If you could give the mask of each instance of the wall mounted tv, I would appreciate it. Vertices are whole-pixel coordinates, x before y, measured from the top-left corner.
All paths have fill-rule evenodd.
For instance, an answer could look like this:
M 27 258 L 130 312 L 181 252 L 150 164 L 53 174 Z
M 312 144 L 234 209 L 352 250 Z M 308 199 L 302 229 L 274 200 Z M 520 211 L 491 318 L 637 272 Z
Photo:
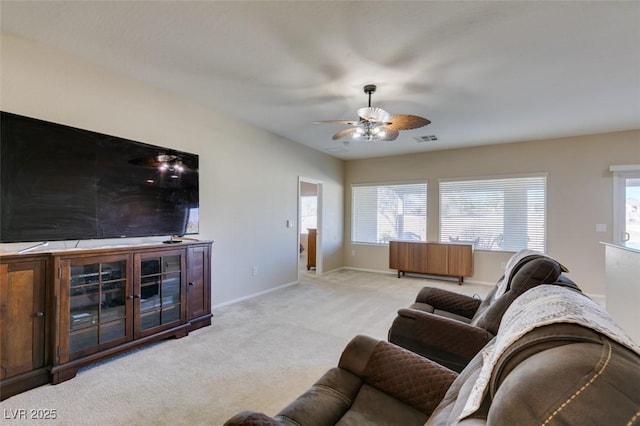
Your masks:
M 181 235 L 198 233 L 199 220 L 199 172 L 197 155 L 120 138 L 0 111 L 0 194 L 0 243 Z

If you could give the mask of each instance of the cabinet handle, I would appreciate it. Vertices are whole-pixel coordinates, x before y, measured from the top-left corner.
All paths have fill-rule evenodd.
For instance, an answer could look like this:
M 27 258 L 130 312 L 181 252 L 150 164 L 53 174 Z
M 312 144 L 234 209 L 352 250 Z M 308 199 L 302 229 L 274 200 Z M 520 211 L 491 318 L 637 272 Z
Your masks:
M 134 298 L 140 299 L 141 297 L 141 295 L 140 294 L 136 294 L 135 293 Z
M 44 316 L 44 312 L 36 312 L 35 315 L 35 317 L 42 317 Z
M 195 284 L 193 282 L 189 282 L 188 284 L 189 286 L 193 286 Z

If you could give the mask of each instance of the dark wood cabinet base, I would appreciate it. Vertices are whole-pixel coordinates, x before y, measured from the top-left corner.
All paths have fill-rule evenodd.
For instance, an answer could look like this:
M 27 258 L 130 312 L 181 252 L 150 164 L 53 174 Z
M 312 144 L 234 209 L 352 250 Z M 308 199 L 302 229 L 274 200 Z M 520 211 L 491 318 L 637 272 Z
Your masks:
M 7 379 L 4 379 L 0 385 L 0 400 L 4 400 L 15 395 L 46 384 L 50 382 L 50 373 L 49 368 L 42 368 L 19 375 L 11 377 Z
M 95 354 L 80 358 L 74 360 L 51 368 L 51 384 L 55 385 L 71 379 L 75 377 L 79 369 L 90 364 L 149 343 L 170 338 L 181 338 L 187 336 L 189 332 L 189 328 L 190 324 L 185 324 L 178 327 L 143 338 L 120 345 L 110 349 L 105 350 Z
M 191 320 L 188 325 L 188 331 L 191 331 L 211 325 L 213 316 L 212 314 L 208 314 L 204 316 L 203 317 Z
M 197 241 L 170 245 L 154 244 L 135 246 L 62 251 L 24 255 L 3 255 L 0 261 L 0 400 L 48 383 L 57 384 L 75 377 L 79 369 L 87 365 L 150 343 L 170 338 L 183 338 L 193 331 L 212 324 L 210 289 L 211 242 Z

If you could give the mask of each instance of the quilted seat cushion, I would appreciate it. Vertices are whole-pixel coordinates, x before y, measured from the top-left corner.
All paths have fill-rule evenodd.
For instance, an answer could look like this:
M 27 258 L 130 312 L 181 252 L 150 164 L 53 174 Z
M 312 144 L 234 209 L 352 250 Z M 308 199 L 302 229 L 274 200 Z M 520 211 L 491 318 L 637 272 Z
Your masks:
M 458 374 L 446 369 L 427 369 L 421 368 L 424 364 L 424 358 L 408 350 L 401 350 L 395 345 L 384 341 L 380 341 L 371 355 L 362 374 L 363 380 L 376 388 L 389 394 L 424 413 L 429 414 L 433 411 L 448 388 Z M 350 368 L 345 364 L 345 368 Z

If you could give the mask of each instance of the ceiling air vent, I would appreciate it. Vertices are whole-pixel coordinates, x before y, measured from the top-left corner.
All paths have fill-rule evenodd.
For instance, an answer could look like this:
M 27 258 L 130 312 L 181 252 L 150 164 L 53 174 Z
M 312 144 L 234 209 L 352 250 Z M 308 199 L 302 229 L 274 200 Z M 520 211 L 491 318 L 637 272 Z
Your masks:
M 435 135 L 430 135 L 426 136 L 416 136 L 416 140 L 421 143 L 424 142 L 431 142 L 439 140 L 437 139 L 439 138 Z
M 438 139 L 436 135 L 428 135 L 424 136 L 419 136 L 415 138 L 419 143 L 435 141 L 439 140 Z

